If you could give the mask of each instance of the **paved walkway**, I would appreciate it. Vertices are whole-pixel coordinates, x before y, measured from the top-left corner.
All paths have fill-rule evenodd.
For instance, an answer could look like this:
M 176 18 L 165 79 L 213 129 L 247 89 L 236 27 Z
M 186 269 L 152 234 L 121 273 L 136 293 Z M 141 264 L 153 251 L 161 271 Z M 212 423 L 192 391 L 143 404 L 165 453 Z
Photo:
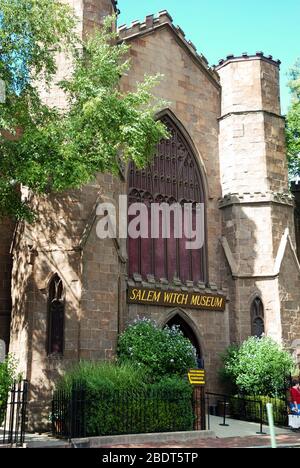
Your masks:
M 260 431 L 260 425 L 256 423 L 252 423 L 230 419 L 226 419 L 227 428 L 219 425 L 223 423 L 223 418 L 210 416 L 210 428 L 215 434 L 217 438 L 199 439 L 191 440 L 187 442 L 170 441 L 157 443 L 118 445 L 109 445 L 104 448 L 250 448 L 271 447 L 270 432 L 268 426 L 263 426 L 263 432 L 267 433 L 261 436 L 256 433 Z M 276 428 L 276 440 L 279 447 L 292 446 L 300 446 L 300 432 L 294 432 L 288 429 L 280 428 Z
M 226 422 L 230 425 L 226 427 L 221 426 L 223 419 L 215 416 L 210 416 L 210 428 L 217 437 L 201 439 L 196 437 L 184 442 L 176 440 L 174 433 L 174 440 L 163 441 L 163 434 L 159 442 L 135 443 L 122 444 L 119 437 L 117 442 L 102 446 L 101 448 L 247 448 L 270 447 L 271 443 L 269 433 L 269 428 L 263 425 L 263 432 L 267 433 L 264 435 L 255 434 L 261 430 L 259 424 L 227 419 Z M 52 438 L 50 434 L 26 434 L 26 445 L 37 447 L 66 446 L 68 441 L 62 441 Z M 294 432 L 288 429 L 276 428 L 276 439 L 279 446 L 300 446 L 300 432 Z
M 223 424 L 223 418 L 218 417 L 214 416 L 209 416 L 210 427 L 207 428 L 214 432 L 218 438 L 246 437 L 247 436 L 255 436 L 261 431 L 260 424 L 256 423 L 234 420 L 226 417 L 226 423 L 229 426 L 225 427 L 219 424 Z M 278 435 L 282 434 L 289 435 L 292 433 L 289 429 L 276 428 L 276 434 Z M 265 434 L 270 435 L 269 426 L 264 425 L 262 429 Z
M 197 448 L 226 448 L 224 449 L 233 448 L 270 448 L 271 445 L 269 436 L 252 436 L 250 437 L 236 437 L 221 439 L 223 438 L 206 439 L 191 441 L 187 444 L 183 443 L 178 444 L 176 441 L 171 441 L 165 444 L 162 442 L 158 444 L 136 445 L 113 445 L 101 448 L 143 448 Z M 300 448 L 300 434 L 292 434 L 282 434 L 277 437 L 278 448 L 283 447 L 294 447 Z

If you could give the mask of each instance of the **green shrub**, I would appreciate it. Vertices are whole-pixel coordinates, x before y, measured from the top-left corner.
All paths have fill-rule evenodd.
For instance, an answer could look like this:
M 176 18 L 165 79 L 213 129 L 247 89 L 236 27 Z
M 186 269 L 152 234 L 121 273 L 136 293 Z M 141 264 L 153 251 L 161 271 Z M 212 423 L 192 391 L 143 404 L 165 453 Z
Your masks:
M 269 395 L 274 397 L 283 394 L 286 384 L 286 379 L 292 370 L 294 365 L 292 356 L 277 343 L 268 337 L 259 338 L 255 337 L 251 337 L 239 346 L 231 346 L 222 357 L 223 361 L 223 367 L 221 371 L 221 377 L 231 384 L 236 391 L 247 395 Z
M 65 375 L 56 389 L 66 391 L 71 402 L 72 389 L 79 387 L 83 389 L 85 402 L 84 415 L 87 436 L 114 435 L 121 434 L 178 431 L 188 431 L 193 429 L 193 423 L 192 388 L 187 382 L 177 377 L 168 377 L 154 384 L 146 383 L 144 370 L 135 368 L 131 365 L 126 364 L 119 366 L 109 364 L 81 363 Z M 65 418 L 70 417 L 66 413 Z
M 188 339 L 184 337 L 178 327 L 160 329 L 154 322 L 146 319 L 142 319 L 129 326 L 119 338 L 118 345 L 118 358 L 120 363 L 130 362 L 146 371 L 151 381 L 158 381 L 165 376 L 172 376 L 176 375 L 181 376 L 185 375 L 189 369 L 196 366 L 196 351 Z
M 57 384 L 57 389 L 59 390 L 70 391 L 74 385 L 82 383 L 87 384 L 92 388 L 104 390 L 112 390 L 117 388 L 121 390 L 135 389 L 139 385 L 144 386 L 145 374 L 142 369 L 135 368 L 132 364 L 128 363 L 117 365 L 115 363 L 105 362 L 93 362 L 81 361 L 81 362 L 69 369 Z
M 4 362 L 0 364 L 0 427 L 3 421 L 4 413 L 6 408 L 9 391 L 16 376 L 16 363 L 12 356 L 8 356 Z
M 86 408 L 87 436 L 148 433 L 157 432 L 184 431 L 193 430 L 192 390 L 187 383 L 177 378 L 170 379 L 170 378 L 155 384 L 150 384 L 146 387 L 140 386 L 135 389 L 123 389 L 105 390 L 87 385 L 86 390 L 87 403 Z

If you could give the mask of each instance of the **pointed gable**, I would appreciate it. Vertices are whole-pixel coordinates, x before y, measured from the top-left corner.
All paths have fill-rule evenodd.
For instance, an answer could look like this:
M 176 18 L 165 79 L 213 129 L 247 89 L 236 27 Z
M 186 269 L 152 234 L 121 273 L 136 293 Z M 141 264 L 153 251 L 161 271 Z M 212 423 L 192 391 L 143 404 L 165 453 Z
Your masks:
M 220 88 L 219 77 L 218 73 L 214 69 L 210 67 L 206 58 L 202 54 L 198 54 L 197 50 L 194 44 L 186 39 L 185 34 L 179 26 L 175 27 L 172 18 L 166 10 L 162 10 L 156 18 L 152 15 L 147 16 L 144 22 L 133 21 L 130 27 L 123 25 L 118 28 L 118 30 L 120 41 L 125 41 L 129 42 L 136 41 L 147 35 L 153 34 L 161 30 L 167 30 L 171 34 L 172 34 L 178 44 L 191 58 L 197 65 L 207 76 L 212 83 L 218 88 Z

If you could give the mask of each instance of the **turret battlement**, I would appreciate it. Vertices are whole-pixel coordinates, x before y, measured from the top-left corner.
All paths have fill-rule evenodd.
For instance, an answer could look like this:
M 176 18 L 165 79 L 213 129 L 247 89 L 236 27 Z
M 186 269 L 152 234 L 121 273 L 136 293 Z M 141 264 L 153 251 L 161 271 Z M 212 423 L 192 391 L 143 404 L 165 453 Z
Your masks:
M 281 62 L 280 60 L 274 60 L 273 56 L 271 55 L 265 55 L 264 52 L 260 51 L 253 55 L 250 55 L 246 52 L 239 56 L 236 56 L 232 54 L 226 55 L 228 56 L 224 59 L 220 59 L 218 65 L 214 66 L 214 67 L 217 72 L 221 68 L 229 64 L 229 63 L 245 61 L 262 60 L 272 64 L 280 68 Z

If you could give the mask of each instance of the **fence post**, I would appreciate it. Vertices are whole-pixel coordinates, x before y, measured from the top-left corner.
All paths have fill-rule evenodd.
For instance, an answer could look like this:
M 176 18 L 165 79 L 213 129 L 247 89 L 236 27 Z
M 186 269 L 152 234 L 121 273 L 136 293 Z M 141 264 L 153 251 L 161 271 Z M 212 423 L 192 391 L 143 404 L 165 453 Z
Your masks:
M 26 379 L 23 383 L 22 399 L 21 416 L 21 427 L 20 442 L 22 447 L 25 441 L 25 437 L 26 419 L 27 404 L 28 394 L 28 382 Z
M 194 394 L 195 422 L 195 430 L 198 431 L 205 430 L 206 428 L 205 402 L 205 391 L 204 386 L 195 386 L 194 389 Z
M 224 405 L 223 412 L 223 424 L 218 424 L 221 426 L 225 427 L 229 427 L 229 424 L 226 424 L 226 406 L 227 400 L 226 396 L 224 396 L 223 407 Z
M 267 433 L 263 432 L 263 404 L 261 400 L 259 401 L 260 413 L 260 432 L 256 432 L 258 433 L 256 434 L 263 435 Z
M 13 434 L 14 424 L 15 414 L 14 416 L 15 408 L 15 396 L 16 386 L 16 382 L 14 382 L 13 385 L 12 389 L 10 393 L 10 401 L 9 403 L 10 407 L 9 416 L 10 420 L 9 421 L 9 434 L 8 443 L 11 444 L 13 443 Z
M 208 419 L 207 417 L 208 426 L 209 427 L 207 427 L 209 431 L 210 429 L 210 403 L 209 396 L 208 394 L 204 397 L 207 398 L 207 411 Z

